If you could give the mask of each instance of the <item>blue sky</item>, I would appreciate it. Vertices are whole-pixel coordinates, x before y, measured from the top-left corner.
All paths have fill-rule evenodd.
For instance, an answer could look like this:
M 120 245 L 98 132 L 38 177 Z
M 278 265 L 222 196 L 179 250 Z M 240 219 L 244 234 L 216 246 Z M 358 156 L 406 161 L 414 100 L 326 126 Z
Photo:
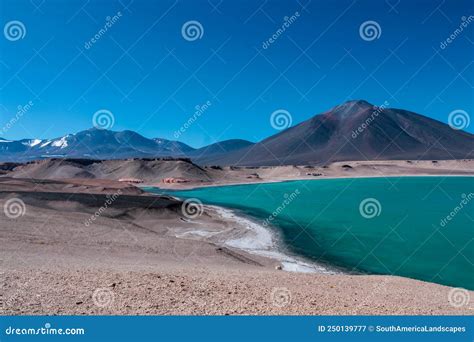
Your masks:
M 32 102 L 31 108 L 3 132 L 3 139 L 52 138 L 90 128 L 94 112 L 103 109 L 109 110 L 114 116 L 113 130 L 131 129 L 149 137 L 174 138 L 174 133 L 192 117 L 196 106 L 211 102 L 209 108 L 181 134 L 179 140 L 197 147 L 222 139 L 239 138 L 257 141 L 277 132 L 268 122 L 273 111 L 283 108 L 292 114 L 293 125 L 349 99 L 364 99 L 376 105 L 387 101 L 391 107 L 408 109 L 447 123 L 449 112 L 461 109 L 472 115 L 474 111 L 474 22 L 470 23 L 444 48 L 439 47 L 474 11 L 473 1 L 434 1 L 430 0 L 356 1 L 349 0 L 319 1 L 184 0 L 176 1 L 127 0 L 115 1 L 3 0 L 0 6 L 1 26 L 17 19 L 24 25 L 26 33 L 22 39 L 12 41 L 0 36 L 0 127 L 11 121 L 19 106 Z M 375 21 L 381 29 L 380 37 L 370 41 L 362 39 L 358 29 L 365 21 Z M 201 38 L 191 41 L 183 38 L 182 27 L 187 21 L 198 21 L 203 29 Z M 107 18 L 118 14 L 122 14 L 87 50 L 85 44 L 105 26 Z M 281 28 L 286 16 L 293 22 L 265 50 L 262 45 Z M 474 119 L 466 131 L 474 132 Z

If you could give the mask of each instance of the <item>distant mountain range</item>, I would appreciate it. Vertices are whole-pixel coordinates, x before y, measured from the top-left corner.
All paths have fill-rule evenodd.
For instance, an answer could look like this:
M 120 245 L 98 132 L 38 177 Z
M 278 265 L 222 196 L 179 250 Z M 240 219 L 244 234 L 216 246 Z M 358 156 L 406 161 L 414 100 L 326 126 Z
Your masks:
M 145 158 L 165 157 L 188 158 L 203 160 L 207 158 L 213 159 L 220 155 L 252 145 L 253 143 L 245 140 L 235 139 L 219 142 L 197 149 L 180 142 L 157 138 L 148 139 L 135 132 L 127 130 L 119 132 L 93 128 L 53 139 L 24 139 L 16 141 L 11 141 L 0 138 L 0 161 L 8 161 L 12 162 L 25 161 L 49 158 L 71 158 L 104 159 Z
M 0 161 L 9 161 L 14 162 L 48 158 L 120 159 L 127 158 L 186 157 L 199 164 L 212 165 L 247 165 L 245 166 L 324 164 L 336 161 L 364 160 L 443 159 L 470 159 L 474 157 L 474 135 L 463 131 L 455 130 L 443 123 L 409 111 L 375 106 L 364 100 L 346 102 L 297 125 L 284 130 L 257 143 L 236 139 L 223 141 L 197 149 L 180 142 L 158 138 L 148 139 L 137 133 L 129 130 L 118 132 L 94 128 L 54 139 L 27 139 L 11 141 L 0 138 Z

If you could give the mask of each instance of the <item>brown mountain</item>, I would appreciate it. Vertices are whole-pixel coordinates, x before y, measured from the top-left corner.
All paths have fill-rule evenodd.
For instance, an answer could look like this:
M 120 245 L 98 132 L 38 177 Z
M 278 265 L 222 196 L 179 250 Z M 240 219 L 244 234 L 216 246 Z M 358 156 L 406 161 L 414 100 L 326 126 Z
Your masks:
M 318 164 L 325 164 L 336 161 L 373 160 L 398 160 L 411 159 L 418 160 L 441 159 L 465 159 L 474 157 L 474 135 L 463 131 L 455 130 L 443 123 L 406 110 L 378 107 L 360 100 L 347 102 L 255 144 L 206 161 L 213 164 L 257 166 L 261 165 Z

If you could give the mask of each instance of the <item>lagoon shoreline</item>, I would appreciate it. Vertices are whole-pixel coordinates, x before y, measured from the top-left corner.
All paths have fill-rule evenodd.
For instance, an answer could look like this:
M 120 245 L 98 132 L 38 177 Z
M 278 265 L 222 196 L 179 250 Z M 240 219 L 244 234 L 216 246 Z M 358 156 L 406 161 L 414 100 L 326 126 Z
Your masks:
M 192 189 L 172 190 L 147 188 L 152 192 L 175 196 L 184 200 L 202 202 L 206 205 L 214 205 L 236 209 L 260 224 L 262 228 L 286 237 L 280 240 L 280 250 L 293 251 L 303 259 L 321 261 L 346 273 L 354 270 L 370 274 L 395 274 L 455 286 L 473 288 L 472 280 L 465 276 L 454 276 L 455 268 L 465 269 L 469 273 L 469 254 L 461 254 L 461 261 L 449 252 L 453 245 L 461 251 L 472 241 L 469 237 L 469 224 L 464 215 L 458 216 L 449 231 L 439 232 L 445 225 L 437 219 L 456 208 L 457 198 L 463 199 L 467 190 L 473 191 L 471 177 L 398 177 L 383 178 L 371 177 L 349 179 L 345 178 L 331 179 L 336 182 L 301 180 L 243 185 L 205 187 Z M 434 247 L 444 246 L 442 253 L 427 259 Z M 367 210 L 377 210 L 377 212 L 363 212 L 365 202 L 369 202 Z M 360 197 L 364 191 L 377 198 Z M 398 189 L 393 193 L 388 192 L 388 188 L 395 185 Z M 403 252 L 394 253 L 383 252 L 394 248 Z M 418 251 L 417 255 L 404 259 L 414 251 Z M 417 242 L 423 242 L 423 249 L 417 248 Z M 344 193 L 344 197 L 335 202 L 340 193 Z M 419 211 L 432 213 L 429 218 Z M 466 197 L 465 201 L 467 206 L 471 197 Z M 401 199 L 406 205 L 397 205 Z M 345 213 L 344 218 L 340 216 L 341 209 Z M 446 260 L 452 260 L 448 268 Z M 410 229 L 417 224 L 418 230 Z M 434 269 L 440 273 L 427 272 Z M 443 188 L 436 191 L 441 183 Z
M 238 212 L 232 212 L 236 217 L 231 219 L 211 208 L 195 219 L 190 220 L 182 214 L 182 202 L 169 196 L 156 196 L 145 193 L 135 186 L 109 179 L 84 179 L 70 178 L 42 180 L 9 176 L 0 177 L 0 205 L 4 206 L 12 198 L 21 199 L 25 204 L 25 211 L 19 218 L 0 220 L 0 248 L 2 296 L 0 303 L 0 313 L 7 315 L 127 314 L 132 315 L 162 314 L 269 315 L 354 315 L 358 314 L 443 315 L 472 315 L 472 303 L 460 306 L 451 305 L 450 298 L 455 288 L 397 276 L 367 275 L 288 272 L 277 269 L 283 261 L 224 243 L 242 238 Z M 87 227 L 84 223 L 102 207 L 106 197 L 121 192 L 113 204 Z M 114 299 L 105 305 L 97 305 L 94 293 L 99 290 L 104 291 Z M 474 299 L 474 291 L 466 291 L 470 297 Z
M 286 166 L 264 167 L 225 167 L 219 172 L 213 170 L 211 179 L 189 178 L 185 182 L 165 183 L 145 180 L 139 187 L 154 187 L 167 190 L 189 190 L 207 187 L 273 183 L 308 180 L 340 179 L 355 178 L 382 178 L 405 177 L 428 177 L 437 176 L 441 177 L 474 176 L 474 159 L 450 160 L 428 161 L 424 160 L 414 161 L 395 160 L 385 161 L 363 161 L 337 162 L 324 166 Z

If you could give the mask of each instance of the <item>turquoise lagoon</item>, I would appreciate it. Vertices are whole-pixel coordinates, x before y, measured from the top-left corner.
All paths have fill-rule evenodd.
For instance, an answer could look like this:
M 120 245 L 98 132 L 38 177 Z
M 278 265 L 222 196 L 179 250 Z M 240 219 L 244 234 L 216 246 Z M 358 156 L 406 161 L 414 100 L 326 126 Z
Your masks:
M 180 198 L 197 198 L 204 203 L 236 209 L 253 218 L 258 222 L 279 233 L 286 248 L 296 255 L 349 270 L 374 274 L 392 274 L 474 290 L 474 177 L 431 177 L 394 177 L 308 180 L 273 183 L 211 187 L 180 191 L 165 191 L 157 188 L 148 190 L 159 193 L 167 193 Z

